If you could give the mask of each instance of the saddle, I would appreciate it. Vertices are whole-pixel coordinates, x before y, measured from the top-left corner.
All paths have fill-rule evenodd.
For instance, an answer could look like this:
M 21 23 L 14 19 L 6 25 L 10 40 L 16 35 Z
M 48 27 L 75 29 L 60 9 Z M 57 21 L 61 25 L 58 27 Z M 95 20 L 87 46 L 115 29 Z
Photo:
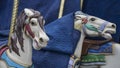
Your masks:
M 108 40 L 93 40 L 85 39 L 83 43 L 82 51 L 81 64 L 82 65 L 86 65 L 84 66 L 88 65 L 92 66 L 90 65 L 105 65 L 106 64 L 105 60 L 106 62 L 105 57 L 105 55 L 112 54 L 112 42 L 113 40 L 112 39 Z
M 102 46 L 104 44 L 112 41 L 112 39 L 108 40 L 95 40 L 85 39 L 83 43 L 82 51 L 82 55 L 87 55 L 88 53 L 88 49 L 99 49 L 101 45 Z

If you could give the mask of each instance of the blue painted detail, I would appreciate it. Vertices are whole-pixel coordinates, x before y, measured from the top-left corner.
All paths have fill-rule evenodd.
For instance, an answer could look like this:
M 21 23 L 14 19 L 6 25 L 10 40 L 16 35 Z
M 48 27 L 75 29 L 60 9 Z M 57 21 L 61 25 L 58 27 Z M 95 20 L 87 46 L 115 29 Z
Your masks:
M 88 52 L 91 53 L 112 53 L 112 42 L 107 42 L 109 43 L 104 44 L 98 49 L 89 49 Z
M 6 53 L 5 51 L 1 57 L 4 61 L 5 60 L 8 65 L 9 66 L 15 68 L 26 68 L 28 67 L 25 67 L 16 63 L 9 58 Z M 35 68 L 32 66 L 30 67 L 29 68 Z

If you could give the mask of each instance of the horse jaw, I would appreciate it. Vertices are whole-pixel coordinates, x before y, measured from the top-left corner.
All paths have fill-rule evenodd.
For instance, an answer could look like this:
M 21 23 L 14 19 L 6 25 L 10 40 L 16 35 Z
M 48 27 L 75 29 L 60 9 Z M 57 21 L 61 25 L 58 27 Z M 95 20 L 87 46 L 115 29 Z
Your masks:
M 39 50 L 47 46 L 48 42 L 47 42 L 49 39 L 46 34 L 45 39 L 46 37 L 46 42 L 40 42 L 38 38 L 36 36 L 33 40 L 33 47 L 35 50 Z
M 41 29 L 39 33 L 37 33 L 38 35 L 37 37 L 37 34 L 33 40 L 33 48 L 36 50 L 40 50 L 42 48 L 46 47 L 48 43 L 49 39 L 49 38 L 46 33 L 42 30 Z M 42 38 L 42 41 L 39 39 Z
M 102 31 L 102 36 L 107 39 L 112 39 L 112 35 L 110 34 L 115 34 L 116 32 L 116 28 L 112 29 L 114 28 L 105 28 L 103 32 Z

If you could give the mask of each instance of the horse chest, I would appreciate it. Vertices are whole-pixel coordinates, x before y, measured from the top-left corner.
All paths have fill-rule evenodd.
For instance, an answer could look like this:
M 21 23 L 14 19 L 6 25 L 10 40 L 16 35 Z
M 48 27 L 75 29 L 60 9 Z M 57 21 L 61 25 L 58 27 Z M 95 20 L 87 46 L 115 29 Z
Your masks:
M 7 52 L 8 48 L 7 46 L 4 46 L 0 48 L 0 63 L 2 63 L 4 68 L 5 65 L 5 67 L 16 68 L 27 68 L 23 66 L 14 62 L 14 61 L 9 58 L 6 52 Z M 33 66 L 30 66 L 30 68 L 33 68 Z M 2 67 L 1 65 L 0 67 Z M 3 63 L 3 61 L 4 61 L 4 62 Z
M 19 68 L 23 68 L 25 67 L 18 64 L 13 61 L 7 56 L 6 52 L 4 52 L 1 57 L 8 65 L 8 67 L 18 68 L 21 67 Z

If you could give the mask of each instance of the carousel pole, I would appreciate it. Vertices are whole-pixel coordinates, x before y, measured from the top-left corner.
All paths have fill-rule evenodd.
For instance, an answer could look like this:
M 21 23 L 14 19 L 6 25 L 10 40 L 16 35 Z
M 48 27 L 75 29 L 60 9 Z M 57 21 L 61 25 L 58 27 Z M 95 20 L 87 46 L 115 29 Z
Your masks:
M 61 0 L 59 11 L 58 19 L 59 18 L 61 18 L 62 17 L 64 8 L 65 0 Z
M 8 40 L 8 44 L 6 45 L 10 46 L 11 44 L 11 39 L 10 38 L 13 32 L 15 23 L 16 22 L 16 18 L 18 9 L 18 0 L 14 0 L 13 8 L 12 12 L 12 16 L 10 28 L 9 36 Z
M 76 68 L 76 67 L 77 64 L 79 66 L 77 68 L 81 68 L 80 67 L 80 66 L 79 62 L 81 61 L 81 55 L 77 56 L 76 53 L 77 52 L 74 52 L 74 58 L 76 58 L 73 65 L 73 68 Z M 82 12 L 83 6 L 83 1 L 85 0 L 80 0 L 80 8 Z M 76 51 L 77 49 L 74 50 Z
M 83 4 L 84 0 L 80 0 L 80 5 L 81 11 L 83 8 Z

